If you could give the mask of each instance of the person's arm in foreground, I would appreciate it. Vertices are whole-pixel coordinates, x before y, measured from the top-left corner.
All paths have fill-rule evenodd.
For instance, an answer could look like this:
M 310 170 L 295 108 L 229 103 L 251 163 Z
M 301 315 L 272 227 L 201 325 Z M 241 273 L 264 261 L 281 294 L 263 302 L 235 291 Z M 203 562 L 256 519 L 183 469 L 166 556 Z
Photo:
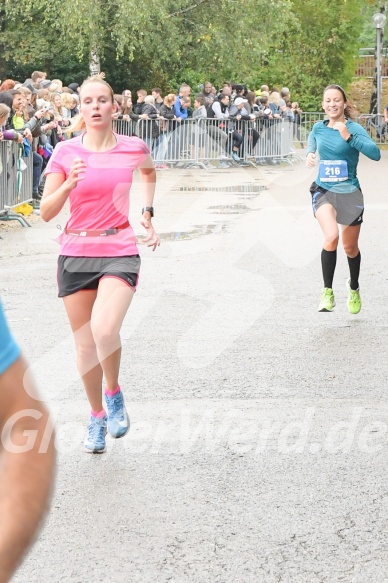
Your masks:
M 20 355 L 0 376 L 0 420 L 1 442 L 0 467 L 0 583 L 6 583 L 19 565 L 35 536 L 49 505 L 50 495 L 54 480 L 55 454 L 53 429 L 48 412 L 36 395 L 31 397 L 33 389 L 29 381 L 28 392 L 24 388 L 25 374 L 28 366 Z

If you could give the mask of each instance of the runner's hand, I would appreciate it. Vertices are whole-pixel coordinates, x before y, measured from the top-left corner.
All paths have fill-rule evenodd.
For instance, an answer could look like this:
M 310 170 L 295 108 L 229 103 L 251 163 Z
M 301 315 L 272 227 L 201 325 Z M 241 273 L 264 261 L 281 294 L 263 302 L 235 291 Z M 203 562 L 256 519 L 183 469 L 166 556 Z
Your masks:
M 315 166 L 316 162 L 316 154 L 311 152 L 307 155 L 306 159 L 306 163 L 307 167 L 312 168 Z
M 87 166 L 85 162 L 81 158 L 77 157 L 73 161 L 70 168 L 70 172 L 66 182 L 67 182 L 71 189 L 71 190 L 75 188 L 78 184 L 78 182 L 84 179 Z
M 338 131 L 343 139 L 346 140 L 350 137 L 350 132 L 349 132 L 345 123 L 341 121 L 334 122 L 333 129 Z
M 155 252 L 156 247 L 160 245 L 160 237 L 155 231 L 150 219 L 147 219 L 143 216 L 141 220 L 141 225 L 146 229 L 147 233 L 147 237 L 139 242 L 142 244 L 147 244 L 148 247 L 152 247 Z

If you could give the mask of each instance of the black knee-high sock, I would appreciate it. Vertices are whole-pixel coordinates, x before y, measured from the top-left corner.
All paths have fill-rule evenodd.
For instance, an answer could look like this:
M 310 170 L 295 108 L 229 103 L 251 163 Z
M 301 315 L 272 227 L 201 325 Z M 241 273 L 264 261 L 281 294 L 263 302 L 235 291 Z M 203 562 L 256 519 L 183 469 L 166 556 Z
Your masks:
M 321 258 L 324 286 L 326 288 L 332 288 L 334 273 L 336 265 L 337 257 L 337 250 L 332 251 L 328 251 L 322 248 Z
M 349 257 L 350 256 L 347 257 L 350 271 L 350 286 L 352 290 L 358 290 L 359 286 L 359 276 L 360 270 L 361 256 L 360 251 L 357 256 L 353 258 Z

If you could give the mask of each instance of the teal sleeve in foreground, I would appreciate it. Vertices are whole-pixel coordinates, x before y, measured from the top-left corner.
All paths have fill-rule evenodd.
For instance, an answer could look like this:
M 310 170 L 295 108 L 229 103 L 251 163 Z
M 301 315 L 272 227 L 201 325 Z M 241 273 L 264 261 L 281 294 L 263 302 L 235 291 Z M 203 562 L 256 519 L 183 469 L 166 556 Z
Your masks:
M 315 136 L 313 130 L 312 130 L 309 135 L 308 137 L 307 154 L 316 152 L 317 146 Z
M 20 350 L 18 346 L 12 336 L 8 327 L 1 302 L 0 303 L 0 374 L 2 374 L 16 361 L 20 354 Z

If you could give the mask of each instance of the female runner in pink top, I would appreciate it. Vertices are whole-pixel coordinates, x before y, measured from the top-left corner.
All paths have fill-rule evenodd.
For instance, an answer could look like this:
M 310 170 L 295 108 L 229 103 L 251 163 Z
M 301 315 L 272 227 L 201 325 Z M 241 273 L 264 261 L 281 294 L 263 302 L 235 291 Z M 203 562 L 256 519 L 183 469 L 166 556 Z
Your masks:
M 115 111 L 113 91 L 100 75 L 86 80 L 80 89 L 80 115 L 69 131 L 86 129 L 81 135 L 57 145 L 46 169 L 46 182 L 40 208 L 41 217 L 47 222 L 59 213 L 68 199 L 70 203 L 70 217 L 61 238 L 61 245 L 58 263 L 58 279 L 59 297 L 63 297 L 64 303 L 76 343 L 78 367 L 91 408 L 91 418 L 84 444 L 85 451 L 95 453 L 105 452 L 105 435 L 107 431 L 115 438 L 125 435 L 129 428 L 129 420 L 119 382 L 119 370 L 121 354 L 120 328 L 135 291 L 140 267 L 140 259 L 133 230 L 128 222 L 129 200 L 133 171 L 138 167 L 144 188 L 143 200 L 144 205 L 141 223 L 148 233 L 143 242 L 154 250 L 161 242 L 152 225 L 153 207 L 156 173 L 147 145 L 140 138 L 117 135 L 112 130 L 112 115 Z M 106 384 L 105 395 L 107 412 L 102 405 L 102 380 L 104 376 Z

